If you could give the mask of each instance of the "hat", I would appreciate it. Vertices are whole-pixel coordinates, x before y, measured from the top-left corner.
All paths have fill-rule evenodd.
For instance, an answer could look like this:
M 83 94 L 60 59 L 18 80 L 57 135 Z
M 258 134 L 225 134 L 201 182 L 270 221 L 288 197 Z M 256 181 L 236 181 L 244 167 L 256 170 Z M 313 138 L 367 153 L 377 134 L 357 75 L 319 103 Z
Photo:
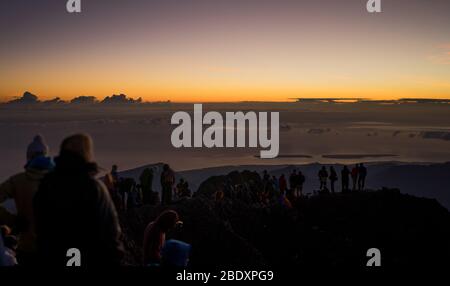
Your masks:
M 27 152 L 27 161 L 29 161 L 39 156 L 45 156 L 49 153 L 49 149 L 48 145 L 46 145 L 45 141 L 41 135 L 36 135 L 38 136 L 35 136 L 32 142 L 28 145 Z

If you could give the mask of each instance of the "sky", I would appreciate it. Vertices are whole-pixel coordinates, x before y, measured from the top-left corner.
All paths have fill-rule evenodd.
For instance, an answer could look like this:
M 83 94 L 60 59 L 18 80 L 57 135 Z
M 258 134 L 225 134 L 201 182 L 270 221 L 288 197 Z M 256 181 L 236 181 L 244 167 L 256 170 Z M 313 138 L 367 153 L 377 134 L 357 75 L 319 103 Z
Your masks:
M 68 99 L 82 95 L 102 97 L 122 93 L 134 98 L 140 97 L 148 101 L 166 100 L 188 102 L 229 101 L 282 101 L 299 97 L 350 97 L 380 99 L 391 99 L 408 97 L 429 98 L 450 98 L 450 0 L 382 0 L 382 13 L 369 14 L 366 10 L 366 0 L 316 0 L 312 1 L 292 0 L 133 0 L 82 0 L 82 13 L 70 14 L 65 11 L 66 0 L 0 0 L 0 101 L 10 100 L 28 90 L 43 99 L 59 98 Z

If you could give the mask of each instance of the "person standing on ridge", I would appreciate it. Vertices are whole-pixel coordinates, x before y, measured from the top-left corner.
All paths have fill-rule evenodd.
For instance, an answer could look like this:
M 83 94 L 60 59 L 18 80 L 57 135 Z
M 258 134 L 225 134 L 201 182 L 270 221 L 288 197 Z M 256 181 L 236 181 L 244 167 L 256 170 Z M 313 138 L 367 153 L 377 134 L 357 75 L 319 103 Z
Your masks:
M 305 177 L 300 170 L 297 175 L 297 197 L 299 197 L 303 196 L 303 186 L 305 182 L 306 178 Z
M 341 192 L 347 192 L 349 189 L 349 178 L 350 172 L 346 165 L 344 166 L 341 172 L 341 179 L 342 187 Z
M 279 181 L 278 185 L 281 193 L 284 194 L 286 192 L 287 188 L 287 183 L 285 177 L 285 176 L 286 175 L 282 174 L 279 179 Z
M 163 168 L 163 172 L 161 173 L 161 177 L 162 195 L 162 199 L 161 201 L 162 205 L 167 205 L 171 203 L 172 201 L 172 192 L 173 186 L 175 183 L 175 176 L 174 172 L 170 167 L 168 164 L 164 164 Z
M 351 173 L 352 181 L 353 185 L 352 190 L 355 191 L 357 186 L 358 178 L 358 174 L 359 168 L 357 163 L 352 169 Z
M 333 166 L 330 166 L 330 173 L 329 177 L 331 189 L 332 194 L 333 193 L 335 193 L 335 183 L 338 179 L 338 178 L 337 174 Z
M 113 165 L 111 169 L 111 172 L 110 173 L 112 177 L 113 181 L 114 184 L 117 185 L 119 181 L 118 167 L 117 165 Z
M 358 189 L 361 191 L 365 189 L 365 182 L 367 174 L 367 170 L 365 166 L 361 163 L 358 170 L 359 175 L 358 182 Z
M 319 172 L 318 174 L 320 185 L 319 190 L 322 190 L 320 191 L 327 189 L 327 185 L 328 173 L 324 165 Z
M 152 186 L 154 173 L 153 175 L 153 169 L 147 168 L 146 167 L 139 178 L 142 191 L 143 203 L 144 204 L 148 204 L 151 202 L 152 194 Z
M 297 174 L 295 169 L 294 169 L 289 177 L 289 186 L 292 194 L 295 194 L 297 187 Z
M 273 188 L 277 193 L 279 190 L 279 180 L 275 177 L 277 176 L 273 175 L 271 181 Z

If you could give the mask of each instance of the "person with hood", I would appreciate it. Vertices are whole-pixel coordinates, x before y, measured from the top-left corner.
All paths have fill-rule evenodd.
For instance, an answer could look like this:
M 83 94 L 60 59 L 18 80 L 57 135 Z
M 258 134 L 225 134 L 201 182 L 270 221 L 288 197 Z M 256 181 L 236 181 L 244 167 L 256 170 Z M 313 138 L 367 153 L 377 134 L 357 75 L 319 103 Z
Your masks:
M 159 265 L 161 262 L 161 250 L 165 243 L 166 233 L 177 226 L 183 223 L 179 220 L 179 216 L 177 212 L 173 210 L 164 210 L 156 219 L 156 220 L 148 224 L 146 228 L 144 233 L 143 248 L 143 262 L 144 266 L 150 266 Z
M 41 181 L 48 172 L 53 169 L 54 165 L 52 159 L 48 156 L 49 148 L 44 139 L 41 135 L 37 135 L 28 146 L 26 154 L 26 158 L 27 162 L 25 166 L 25 171 L 10 178 L 0 185 L 0 204 L 9 199 L 13 199 L 15 203 L 17 211 L 17 217 L 15 220 L 19 234 L 19 238 L 17 252 L 17 258 L 19 263 L 24 266 L 36 264 L 36 241 L 34 227 L 34 222 L 33 199 Z
M 167 205 L 171 203 L 172 201 L 172 189 L 175 182 L 175 175 L 173 171 L 168 164 L 164 164 L 163 168 L 163 172 L 161 174 L 162 197 L 162 202 L 161 200 L 162 205 Z
M 329 177 L 331 189 L 332 194 L 333 193 L 335 193 L 335 183 L 338 179 L 338 178 L 337 174 L 333 166 L 330 166 L 330 173 Z
M 327 189 L 327 185 L 328 173 L 324 165 L 319 172 L 318 174 L 320 185 L 319 189 L 322 191 Z
M 45 176 L 34 198 L 35 221 L 38 253 L 42 266 L 66 266 L 67 260 L 67 251 L 72 248 L 79 249 L 81 257 L 81 267 L 103 267 L 120 265 L 123 254 L 123 249 L 121 239 L 121 232 L 116 211 L 108 192 L 103 183 L 95 178 L 98 171 L 98 167 L 94 160 L 92 139 L 86 134 L 77 134 L 67 138 L 62 142 L 59 155 L 55 160 L 56 166 L 54 170 Z

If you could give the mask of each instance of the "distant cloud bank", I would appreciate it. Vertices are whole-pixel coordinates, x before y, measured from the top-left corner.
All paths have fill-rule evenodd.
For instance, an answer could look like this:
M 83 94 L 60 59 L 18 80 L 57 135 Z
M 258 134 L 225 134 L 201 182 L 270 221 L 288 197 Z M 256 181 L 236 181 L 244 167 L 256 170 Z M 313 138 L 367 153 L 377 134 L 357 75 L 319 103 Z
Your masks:
M 108 96 L 103 99 L 104 100 L 99 101 L 96 97 L 92 96 L 80 96 L 68 101 L 61 100 L 59 97 L 49 100 L 41 101 L 38 96 L 30 92 L 26 91 L 22 96 L 16 99 L 11 100 L 5 103 L 9 105 L 22 105 L 45 104 L 49 104 L 53 105 L 58 104 L 138 104 L 143 103 L 142 98 L 135 99 L 127 97 L 127 95 L 123 94 Z

